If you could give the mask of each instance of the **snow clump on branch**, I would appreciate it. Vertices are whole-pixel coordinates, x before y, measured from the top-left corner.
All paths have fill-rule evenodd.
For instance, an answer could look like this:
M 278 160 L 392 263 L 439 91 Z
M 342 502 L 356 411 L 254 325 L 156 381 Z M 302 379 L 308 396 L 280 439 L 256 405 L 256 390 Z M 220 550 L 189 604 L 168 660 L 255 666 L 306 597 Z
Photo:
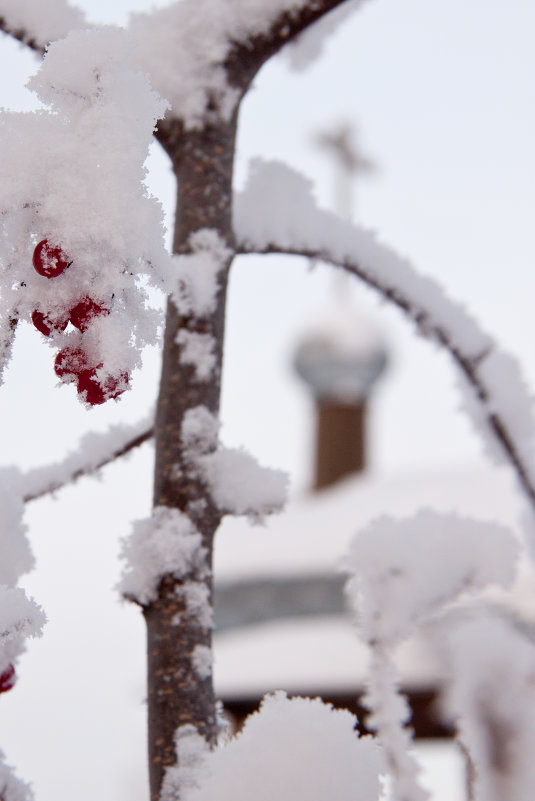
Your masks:
M 3 17 L 10 31 L 25 33 L 24 42 L 32 39 L 44 48 L 48 43 L 62 38 L 68 35 L 72 30 L 84 27 L 85 21 L 83 12 L 64 0 L 48 0 L 37 3 L 33 0 L 0 0 L 0 17 Z
M 291 20 L 309 4 L 309 0 L 197 0 L 180 0 L 160 9 L 131 16 L 129 31 L 135 46 L 136 62 L 140 68 L 149 73 L 154 86 L 170 102 L 173 116 L 182 120 L 186 129 L 200 128 L 209 120 L 215 117 L 224 120 L 230 119 L 241 96 L 241 89 L 229 83 L 224 64 L 237 45 L 247 45 L 253 38 L 268 34 L 274 23 L 285 14 Z
M 206 549 L 202 547 L 202 538 L 192 522 L 186 515 L 178 510 L 164 507 L 157 507 L 150 518 L 135 522 L 132 535 L 123 542 L 122 556 L 127 563 L 119 588 L 124 596 L 142 605 L 150 604 L 157 596 L 159 582 L 165 574 L 171 574 L 178 578 L 194 575 L 201 579 L 206 573 Z
M 283 691 L 264 698 L 259 711 L 248 717 L 241 732 L 226 744 L 211 752 L 206 752 L 201 741 L 197 741 L 196 760 L 198 771 L 195 783 L 185 774 L 181 782 L 180 769 L 168 768 L 162 801 L 175 801 L 181 791 L 185 801 L 208 801 L 217 797 L 221 801 L 272 801 L 278 799 L 317 801 L 332 799 L 339 801 L 377 801 L 380 793 L 379 773 L 382 769 L 380 749 L 371 737 L 359 737 L 356 731 L 357 719 L 346 710 L 336 710 L 319 699 L 298 698 L 288 699 Z
M 0 675 L 6 670 L 24 650 L 26 637 L 39 637 L 46 619 L 42 610 L 21 588 L 15 587 L 21 576 L 33 568 L 34 561 L 26 535 L 26 527 L 23 522 L 24 505 L 21 496 L 21 477 L 15 469 L 3 469 L 0 474 L 1 478 L 0 503 L 0 549 L 2 556 L 0 563 Z
M 390 644 L 397 643 L 412 633 L 420 622 L 462 594 L 480 591 L 491 583 L 508 587 L 514 578 L 518 552 L 517 543 L 509 531 L 498 524 L 478 521 L 453 514 L 448 515 L 422 509 L 414 517 L 402 520 L 383 517 L 374 521 L 354 538 L 345 567 L 352 576 L 348 581 L 347 590 L 351 603 L 358 612 L 359 625 L 365 639 Z
M 193 233 L 189 239 L 190 253 L 175 255 L 172 259 L 171 268 L 166 280 L 167 288 L 182 315 L 192 315 L 198 318 L 209 316 L 216 308 L 217 293 L 219 286 L 218 275 L 230 258 L 231 252 L 218 232 L 212 229 L 204 228 Z
M 283 471 L 259 465 L 255 458 L 242 449 L 232 449 L 218 445 L 218 421 L 206 407 L 199 406 L 189 410 L 184 417 L 182 428 L 182 437 L 193 472 L 200 475 L 210 492 L 215 505 L 225 514 L 246 515 L 254 522 L 262 522 L 265 515 L 281 510 L 286 502 L 288 478 Z

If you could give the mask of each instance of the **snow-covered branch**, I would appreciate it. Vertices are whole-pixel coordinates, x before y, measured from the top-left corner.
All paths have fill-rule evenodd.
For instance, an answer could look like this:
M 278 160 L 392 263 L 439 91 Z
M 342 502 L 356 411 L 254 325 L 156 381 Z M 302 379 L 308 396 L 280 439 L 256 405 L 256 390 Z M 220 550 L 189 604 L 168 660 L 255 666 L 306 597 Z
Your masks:
M 64 37 L 73 30 L 84 27 L 84 16 L 82 12 L 63 0 L 41 0 L 37 3 L 32 0 L 0 0 L 0 30 L 14 38 L 36 52 L 43 55 L 47 46 L 51 42 Z
M 104 433 L 91 433 L 82 438 L 76 450 L 72 452 L 60 463 L 32 470 L 25 474 L 22 479 L 24 490 L 23 501 L 29 502 L 55 492 L 85 476 L 94 474 L 117 459 L 127 455 L 153 437 L 152 420 L 145 419 L 132 426 L 116 426 Z
M 405 727 L 411 715 L 406 699 L 399 691 L 399 677 L 393 659 L 393 651 L 396 645 L 415 631 L 420 624 L 460 598 L 476 594 L 491 584 L 508 588 L 513 580 L 517 556 L 517 544 L 507 529 L 493 523 L 423 510 L 413 517 L 403 520 L 380 517 L 359 533 L 353 541 L 346 564 L 350 577 L 347 586 L 348 597 L 356 613 L 361 635 L 371 650 L 371 663 L 368 670 L 367 691 L 364 702 L 371 713 L 366 724 L 376 731 L 383 747 L 392 783 L 391 798 L 395 801 L 424 801 L 427 795 L 418 784 L 418 765 L 410 753 L 411 731 Z
M 378 241 L 373 233 L 355 226 L 316 206 L 308 180 L 281 163 L 263 163 L 258 159 L 253 165 L 248 186 L 237 198 L 235 206 L 235 228 L 240 253 L 287 254 L 330 263 L 358 277 L 405 313 L 415 324 L 419 333 L 447 350 L 459 369 L 463 386 L 467 389 L 466 406 L 479 428 L 485 430 L 493 454 L 512 466 L 531 506 L 535 508 L 535 464 L 533 458 L 535 439 L 532 404 L 517 362 L 501 350 L 459 303 L 449 299 L 438 283 L 417 273 L 408 261 Z
M 170 102 L 171 110 L 168 116 L 173 120 L 180 120 L 186 130 L 198 129 L 215 120 L 230 120 L 240 99 L 265 61 L 312 24 L 339 6 L 348 4 L 349 0 L 269 0 L 224 0 L 180 0 L 157 10 L 132 16 L 129 28 L 136 64 L 150 74 L 152 86 Z M 173 137 L 173 127 L 165 121 L 159 124 L 158 138 L 167 146 Z M 361 0 L 351 0 L 352 5 L 360 5 Z
M 209 490 L 213 500 L 219 510 L 225 514 L 248 516 L 254 522 L 263 522 L 264 516 L 281 510 L 286 502 L 288 478 L 284 472 L 260 465 L 255 458 L 243 449 L 233 449 L 222 446 L 218 441 L 218 421 L 205 407 L 200 406 L 189 410 L 185 416 L 182 428 L 182 437 L 192 473 L 199 476 Z
M 1 322 L 0 327 L 0 385 L 3 381 L 5 369 L 10 360 L 16 329 L 19 321 L 16 313 L 12 312 Z

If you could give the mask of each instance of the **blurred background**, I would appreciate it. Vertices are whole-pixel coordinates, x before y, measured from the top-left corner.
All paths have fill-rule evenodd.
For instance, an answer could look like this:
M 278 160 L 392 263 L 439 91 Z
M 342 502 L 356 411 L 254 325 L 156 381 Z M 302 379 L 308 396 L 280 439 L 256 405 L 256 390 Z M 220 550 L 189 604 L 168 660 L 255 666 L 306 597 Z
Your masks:
M 532 44 L 535 10 L 525 2 L 417 0 L 366 2 L 329 37 L 319 57 L 305 70 L 295 70 L 285 52 L 263 68 L 241 110 L 236 186 L 243 186 L 251 157 L 281 159 L 312 178 L 319 203 L 330 208 L 336 207 L 336 164 L 330 149 L 318 144 L 318 136 L 349 126 L 357 152 L 375 166 L 373 170 L 356 172 L 350 187 L 352 217 L 445 286 L 449 295 L 464 303 L 504 348 L 519 358 L 530 387 L 535 384 L 534 336 L 535 244 L 532 234 L 535 191 L 533 75 L 535 60 Z M 73 791 L 81 801 L 144 797 L 144 631 L 139 612 L 121 603 L 114 588 L 120 574 L 118 550 L 133 521 L 150 511 L 152 450 L 145 445 L 126 462 L 106 468 L 99 480 L 89 479 L 28 507 L 27 520 L 38 567 L 23 581 L 50 618 L 43 639 L 31 644 L 20 665 L 18 689 L 0 698 L 0 746 L 23 779 L 32 780 L 39 801 L 50 801 Z M 240 258 L 233 268 L 229 303 L 222 413 L 224 443 L 249 449 L 262 463 L 289 471 L 294 505 L 305 499 L 312 482 L 314 407 L 309 391 L 295 373 L 292 362 L 298 341 L 333 299 L 333 279 L 329 269 L 293 258 Z M 482 446 L 461 408 L 454 371 L 445 355 L 415 336 L 410 324 L 366 289 L 355 284 L 350 297 L 356 311 L 385 339 L 390 365 L 378 384 L 368 414 L 368 474 L 380 481 L 400 476 L 416 485 L 422 475 L 458 475 L 460 470 L 487 470 Z M 160 354 L 149 349 L 131 391 L 118 403 L 88 411 L 78 404 L 73 388 L 57 388 L 49 350 L 31 326 L 22 326 L 0 398 L 2 462 L 26 468 L 59 460 L 86 431 L 104 431 L 110 423 L 136 421 L 155 405 Z M 37 107 L 23 84 L 39 63 L 21 46 L 3 35 L 0 40 L 0 105 L 17 112 Z M 149 159 L 147 184 L 164 205 L 171 229 L 175 190 L 167 159 L 155 143 Z M 149 10 L 149 1 L 78 2 L 92 21 L 123 25 L 130 11 Z

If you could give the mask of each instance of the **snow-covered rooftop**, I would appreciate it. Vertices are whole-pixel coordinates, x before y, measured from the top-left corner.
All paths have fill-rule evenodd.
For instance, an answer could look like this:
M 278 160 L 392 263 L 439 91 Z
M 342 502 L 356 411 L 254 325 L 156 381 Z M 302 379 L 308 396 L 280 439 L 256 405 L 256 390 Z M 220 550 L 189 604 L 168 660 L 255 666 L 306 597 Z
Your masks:
M 285 514 L 271 517 L 263 527 L 253 527 L 244 520 L 226 519 L 218 535 L 215 557 L 215 574 L 222 585 L 255 580 L 290 580 L 297 578 L 339 575 L 341 561 L 356 533 L 377 516 L 407 517 L 423 507 L 505 525 L 520 535 L 522 500 L 509 474 L 503 469 L 477 467 L 446 472 L 384 477 L 371 475 L 349 478 L 328 489 L 296 499 Z M 367 648 L 359 639 L 349 613 L 347 617 L 337 616 L 286 618 L 222 631 L 216 634 L 214 674 L 217 692 L 224 697 L 255 696 L 280 688 L 295 692 L 350 691 L 362 686 L 368 662 Z M 398 648 L 397 661 L 403 685 L 413 688 L 428 688 L 435 684 L 441 670 L 440 657 L 430 646 L 426 633 L 422 631 Z M 522 564 L 512 595 L 494 589 L 487 597 L 524 619 L 529 627 L 535 620 L 535 579 L 526 559 Z

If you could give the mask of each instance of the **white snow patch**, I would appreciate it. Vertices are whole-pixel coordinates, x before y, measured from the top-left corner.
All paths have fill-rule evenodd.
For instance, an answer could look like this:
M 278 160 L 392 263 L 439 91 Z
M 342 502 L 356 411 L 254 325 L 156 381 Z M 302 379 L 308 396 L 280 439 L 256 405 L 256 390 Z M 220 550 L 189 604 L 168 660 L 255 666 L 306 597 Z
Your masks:
M 196 621 L 201 628 L 212 629 L 214 624 L 213 619 L 213 609 L 210 600 L 210 590 L 204 581 L 186 581 L 177 591 L 185 598 L 187 614 Z
M 426 276 L 419 275 L 408 261 L 377 240 L 374 232 L 356 226 L 317 206 L 310 181 L 285 164 L 277 161 L 266 162 L 255 158 L 251 163 L 248 182 L 243 192 L 238 193 L 234 205 L 234 224 L 237 237 L 244 245 L 261 250 L 271 245 L 285 249 L 324 253 L 326 258 L 343 264 L 347 261 L 358 265 L 369 277 L 392 289 L 395 298 L 399 294 L 409 299 L 411 306 L 410 313 L 414 319 L 421 319 L 421 314 L 427 312 L 461 350 L 475 358 L 487 350 L 492 343 L 462 306 L 449 300 L 439 284 Z
M 248 718 L 241 732 L 224 745 L 206 755 L 200 786 L 185 794 L 186 801 L 212 801 L 215 797 L 220 801 L 272 801 L 276 799 L 318 801 L 333 799 L 337 801 L 377 801 L 380 790 L 379 773 L 382 768 L 380 749 L 371 737 L 359 737 L 355 730 L 356 718 L 347 711 L 334 710 L 319 699 L 295 698 L 289 700 L 283 692 L 265 698 L 259 711 Z
M 12 768 L 6 764 L 4 752 L 0 751 L 0 784 L 2 801 L 33 801 L 34 795 L 30 785 L 23 782 L 15 776 Z
M 197 455 L 205 453 L 211 449 L 215 448 L 217 444 L 219 428 L 219 423 L 217 417 L 206 407 L 201 405 L 187 410 L 184 416 L 181 429 L 182 440 L 186 448 Z
M 214 452 L 199 456 L 196 461 L 209 488 L 216 505 L 224 512 L 237 515 L 248 515 L 255 518 L 281 510 L 286 502 L 287 495 L 288 477 L 283 471 L 260 466 L 254 457 L 242 449 L 220 448 Z
M 268 33 L 273 23 L 285 12 L 292 16 L 308 4 L 308 0 L 227 0 L 223 4 L 217 0 L 180 0 L 153 12 L 131 15 L 130 32 L 135 47 L 136 61 L 140 68 L 150 74 L 153 84 L 171 103 L 173 115 L 182 119 L 186 128 L 200 128 L 206 120 L 215 116 L 225 120 L 229 119 L 240 97 L 239 91 L 228 83 L 223 64 L 236 43 L 248 43 L 252 37 Z
M 24 507 L 21 489 L 23 485 L 22 475 L 14 468 L 2 468 L 0 472 L 0 551 L 2 555 L 0 562 L 0 584 L 14 587 L 22 575 L 30 571 L 34 565 L 34 560 L 26 534 L 27 526 L 23 523 Z
M 28 39 L 33 38 L 42 46 L 46 46 L 50 42 L 64 37 L 72 30 L 84 27 L 84 15 L 82 11 L 64 0 L 46 0 L 46 3 L 37 3 L 33 0 L 0 0 L 0 16 L 4 18 L 9 29 L 13 31 L 24 30 Z
M 175 340 L 177 344 L 181 346 L 180 362 L 184 364 L 189 364 L 194 367 L 196 380 L 200 382 L 209 380 L 216 364 L 215 347 L 216 343 L 214 337 L 209 334 L 205 334 L 191 331 L 182 328 L 178 333 Z
M 215 310 L 217 293 L 219 287 L 218 274 L 223 268 L 231 256 L 231 252 L 218 232 L 211 229 L 202 229 L 191 235 L 189 242 L 192 252 L 187 254 L 173 256 L 171 270 L 167 280 L 169 290 L 181 314 L 192 314 L 197 317 L 204 317 L 209 315 Z
M 347 583 L 348 595 L 358 614 L 359 625 L 366 640 L 392 644 L 408 636 L 423 619 L 463 593 L 476 592 L 491 584 L 507 587 L 513 581 L 518 555 L 518 545 L 508 529 L 495 523 L 478 521 L 453 514 L 443 514 L 430 510 L 422 510 L 413 517 L 401 520 L 384 517 L 375 520 L 355 536 L 344 568 L 354 576 Z
M 161 801 L 184 801 L 189 797 L 189 793 L 199 787 L 203 777 L 205 760 L 209 750 L 207 742 L 190 723 L 178 728 L 175 734 L 175 748 L 177 760 L 177 764 L 166 768 L 160 797 Z
M 535 764 L 533 757 L 535 746 L 535 646 L 513 622 L 489 610 L 478 609 L 475 613 L 452 616 L 450 624 L 439 632 L 441 650 L 445 663 L 449 669 L 443 701 L 445 710 L 457 724 L 461 741 L 468 750 L 475 766 L 475 801 L 499 801 L 506 798 L 512 801 L 531 801 L 535 784 Z
M 207 646 L 198 644 L 194 648 L 192 656 L 192 661 L 194 669 L 198 676 L 202 679 L 208 678 L 212 674 L 213 658 L 212 649 Z
M 190 519 L 179 510 L 162 507 L 157 507 L 150 518 L 135 522 L 133 532 L 123 543 L 122 555 L 127 563 L 119 588 L 124 596 L 133 598 L 141 604 L 146 604 L 156 598 L 159 581 L 166 574 L 172 574 L 179 578 L 198 572 L 204 564 L 206 553 L 201 544 L 202 538 Z

